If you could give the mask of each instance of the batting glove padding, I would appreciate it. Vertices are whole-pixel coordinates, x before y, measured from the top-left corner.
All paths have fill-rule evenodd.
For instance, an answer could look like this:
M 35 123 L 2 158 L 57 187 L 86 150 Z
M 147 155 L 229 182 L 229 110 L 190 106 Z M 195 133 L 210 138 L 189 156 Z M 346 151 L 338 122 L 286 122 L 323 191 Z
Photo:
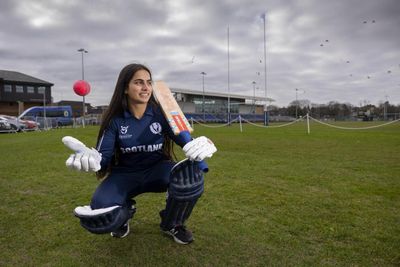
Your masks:
M 203 136 L 196 138 L 186 144 L 183 148 L 184 154 L 185 152 L 186 157 L 193 161 L 201 161 L 205 159 L 206 158 L 211 158 L 213 154 L 217 151 L 217 149 L 211 140 L 204 136 Z
M 67 159 L 66 164 L 67 167 L 81 171 L 97 171 L 101 169 L 100 163 L 101 161 L 101 154 L 94 148 L 90 149 L 83 144 L 82 142 L 75 138 L 68 136 L 62 137 L 62 142 L 69 148 L 75 152 L 75 154 L 71 154 L 69 158 Z

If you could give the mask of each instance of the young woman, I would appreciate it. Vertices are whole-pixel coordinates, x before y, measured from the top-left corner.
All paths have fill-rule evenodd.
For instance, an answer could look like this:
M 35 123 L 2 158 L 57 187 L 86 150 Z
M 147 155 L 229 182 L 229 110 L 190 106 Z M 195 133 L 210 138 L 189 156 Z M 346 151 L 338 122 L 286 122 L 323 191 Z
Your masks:
M 63 142 L 69 147 L 77 151 L 67 159 L 66 165 L 74 169 L 88 171 L 96 171 L 97 177 L 102 180 L 95 192 L 89 206 L 77 207 L 74 212 L 76 216 L 80 218 L 82 226 L 93 233 L 105 233 L 110 232 L 113 237 L 121 238 L 127 236 L 129 232 L 129 221 L 133 216 L 135 210 L 133 198 L 141 193 L 174 191 L 174 185 L 170 181 L 171 171 L 174 165 L 173 142 L 182 147 L 187 158 L 192 161 L 202 161 L 205 157 L 210 157 L 217 151 L 214 145 L 208 138 L 202 137 L 196 138 L 185 144 L 184 140 L 174 135 L 155 100 L 152 93 L 152 78 L 150 70 L 146 66 L 139 64 L 131 64 L 124 67 L 120 72 L 109 107 L 103 118 L 98 136 L 96 149 L 89 149 L 77 140 L 70 137 L 64 137 Z M 166 208 L 160 212 L 161 220 L 160 226 L 162 231 L 172 236 L 177 243 L 187 244 L 193 241 L 192 234 L 184 225 L 203 189 L 203 184 L 196 184 L 201 187 L 201 192 L 189 184 L 185 190 L 191 194 L 184 195 L 168 194 Z M 202 172 L 195 164 L 186 167 L 194 170 L 196 178 L 202 177 Z M 77 144 L 85 149 L 75 149 Z M 187 195 L 193 196 L 188 199 Z

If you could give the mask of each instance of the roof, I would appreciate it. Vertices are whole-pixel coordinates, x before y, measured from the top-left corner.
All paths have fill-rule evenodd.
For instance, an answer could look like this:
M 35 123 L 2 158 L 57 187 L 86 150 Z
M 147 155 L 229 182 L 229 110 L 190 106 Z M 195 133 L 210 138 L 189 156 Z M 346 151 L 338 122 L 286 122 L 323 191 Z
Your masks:
M 81 101 L 64 100 L 63 100 L 61 100 L 58 102 L 53 103 L 59 105 L 57 106 L 68 105 L 81 105 L 82 107 L 83 102 Z M 85 102 L 85 106 L 87 106 L 91 107 L 91 103 L 89 103 Z
M 49 82 L 30 76 L 19 72 L 6 70 L 0 70 L 0 79 L 1 79 L 5 81 L 22 82 L 40 84 L 44 84 L 52 86 L 53 84 Z
M 217 92 L 209 92 L 205 91 L 204 94 L 204 95 L 209 96 L 220 97 L 224 98 L 228 98 L 228 96 L 231 98 L 242 99 L 246 100 L 247 99 L 254 99 L 253 96 L 240 95 L 223 93 Z M 176 88 L 171 88 L 171 91 L 174 93 L 179 93 L 195 95 L 203 95 L 203 92 L 201 91 L 197 91 L 188 89 Z M 265 97 L 261 97 L 257 96 L 256 95 L 255 100 L 261 101 L 265 101 Z M 268 98 L 268 101 L 274 101 L 270 98 Z

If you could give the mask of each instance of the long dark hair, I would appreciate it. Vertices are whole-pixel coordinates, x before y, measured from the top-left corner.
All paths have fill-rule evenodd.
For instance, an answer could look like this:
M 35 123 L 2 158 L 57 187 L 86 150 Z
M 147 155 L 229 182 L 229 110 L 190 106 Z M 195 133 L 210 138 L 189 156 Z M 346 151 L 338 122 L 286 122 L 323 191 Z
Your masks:
M 97 147 L 98 147 L 104 132 L 109 126 L 112 119 L 117 116 L 122 116 L 126 110 L 129 110 L 128 105 L 128 100 L 125 91 L 128 87 L 131 80 L 137 71 L 142 70 L 147 71 L 152 79 L 152 75 L 150 69 L 144 65 L 134 63 L 126 66 L 121 70 L 117 80 L 112 98 L 111 98 L 109 106 L 105 112 L 102 118 L 102 122 L 100 128 L 97 139 Z M 114 156 L 111 162 L 106 169 L 102 169 L 96 173 L 97 179 L 102 179 L 106 177 L 110 171 L 111 166 L 118 164 L 118 160 L 120 151 L 115 148 L 114 151 Z M 166 134 L 163 146 L 163 154 L 169 159 L 176 159 L 175 155 L 173 151 L 173 143 L 171 139 Z M 158 105 L 154 98 L 153 94 L 152 94 L 148 103 L 156 108 Z

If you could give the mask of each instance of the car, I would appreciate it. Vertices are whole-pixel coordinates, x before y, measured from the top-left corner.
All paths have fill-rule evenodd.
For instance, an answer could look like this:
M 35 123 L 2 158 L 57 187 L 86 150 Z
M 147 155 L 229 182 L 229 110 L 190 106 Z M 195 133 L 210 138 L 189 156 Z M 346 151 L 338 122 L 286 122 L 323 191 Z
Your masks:
M 10 124 L 15 125 L 13 128 L 15 130 L 16 128 L 18 132 L 20 130 L 29 131 L 38 130 L 40 126 L 40 123 L 33 121 L 34 120 L 19 119 L 17 117 L 6 115 L 0 115 L 1 116 L 11 122 Z M 19 127 L 19 128 L 17 127 L 18 125 Z
M 7 115 L 0 115 L 0 119 L 7 120 L 11 127 L 11 131 L 18 131 L 16 132 L 22 131 L 26 129 L 26 125 L 21 120 L 16 117 Z
M 11 131 L 11 126 L 9 122 L 8 121 L 8 120 L 1 118 L 0 119 L 0 132 L 7 132 Z
M 25 131 L 31 131 L 38 130 L 40 126 L 40 123 L 30 120 L 22 120 L 20 119 L 21 122 L 25 124 Z

